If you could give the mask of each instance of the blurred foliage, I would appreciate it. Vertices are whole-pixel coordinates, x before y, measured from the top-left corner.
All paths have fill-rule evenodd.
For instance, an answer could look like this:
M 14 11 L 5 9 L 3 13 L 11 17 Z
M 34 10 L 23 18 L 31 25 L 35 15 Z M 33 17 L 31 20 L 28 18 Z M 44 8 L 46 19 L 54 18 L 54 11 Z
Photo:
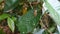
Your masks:
M 2 31 L 4 30 L 0 28 L 0 34 L 6 34 Z
M 56 12 L 56 10 L 53 8 L 54 6 L 51 5 L 48 1 L 48 0 L 0 0 L 0 25 L 1 25 L 0 30 L 1 31 L 0 34 L 5 33 L 8 34 L 9 33 L 9 34 L 58 34 L 60 31 L 59 29 L 60 28 L 60 15 Z M 46 6 L 48 9 L 44 11 L 43 9 L 45 9 L 43 5 L 45 3 Z M 58 8 L 59 10 L 60 8 Z M 43 13 L 43 11 L 45 12 Z M 6 32 L 4 32 L 5 30 Z M 59 6 L 60 7 L 60 6 Z M 58 27 L 59 26 L 59 27 Z M 1 28 L 2 27 L 2 28 Z

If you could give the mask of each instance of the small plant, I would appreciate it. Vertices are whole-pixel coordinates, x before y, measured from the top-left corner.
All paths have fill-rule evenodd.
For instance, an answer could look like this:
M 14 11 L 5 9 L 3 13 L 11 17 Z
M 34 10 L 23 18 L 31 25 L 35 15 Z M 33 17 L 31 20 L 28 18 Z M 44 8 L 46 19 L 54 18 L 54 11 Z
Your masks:
M 55 4 L 53 4 L 53 0 L 0 0 L 0 34 L 59 34 L 60 33 L 60 29 L 59 28 L 60 28 L 60 14 L 59 14 L 59 11 L 60 11 L 60 1 L 57 0 L 54 0 L 54 3 L 55 1 L 57 2 Z M 57 7 L 56 4 L 58 4 Z M 45 8 L 45 7 L 47 7 Z M 59 3 L 59 4 L 58 4 Z M 55 5 L 55 6 L 54 5 Z M 47 9 L 46 8 L 47 8 Z M 46 10 L 45 9 L 46 9 Z

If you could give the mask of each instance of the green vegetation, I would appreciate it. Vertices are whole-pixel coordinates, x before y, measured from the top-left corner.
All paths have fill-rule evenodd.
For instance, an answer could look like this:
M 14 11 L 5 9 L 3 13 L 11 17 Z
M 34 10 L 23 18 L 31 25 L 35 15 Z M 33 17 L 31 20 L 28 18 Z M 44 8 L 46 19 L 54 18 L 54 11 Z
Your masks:
M 60 33 L 60 30 L 59 27 L 60 27 L 60 16 L 59 13 L 57 13 L 57 11 L 60 11 L 60 10 L 59 10 L 60 8 L 58 8 L 58 10 L 56 11 L 56 9 L 55 8 L 53 8 L 54 6 L 52 6 L 52 4 L 49 2 L 49 0 L 0 0 L 0 34 L 59 34 Z M 44 7 L 46 5 L 47 10 L 42 10 L 42 9 L 46 9 Z M 44 3 L 46 4 L 43 6 Z M 59 2 L 60 2 L 60 1 Z M 60 7 L 60 6 L 59 7 Z

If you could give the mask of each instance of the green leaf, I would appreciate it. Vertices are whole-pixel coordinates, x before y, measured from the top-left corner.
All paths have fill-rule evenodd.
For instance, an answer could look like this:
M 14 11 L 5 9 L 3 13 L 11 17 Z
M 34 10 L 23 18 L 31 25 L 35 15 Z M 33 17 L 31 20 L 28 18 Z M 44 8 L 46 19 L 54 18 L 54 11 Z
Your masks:
M 10 18 L 14 21 L 16 21 L 18 19 L 15 17 Z
M 45 0 L 45 3 L 49 11 L 48 11 L 50 14 L 51 18 L 55 21 L 57 25 L 60 25 L 60 15 L 57 13 L 58 9 L 57 11 L 55 10 L 57 7 L 54 9 L 53 7 L 55 6 L 51 6 L 54 4 L 51 4 L 51 1 L 49 4 L 48 0 Z M 55 3 L 56 3 L 56 2 L 55 1 Z
M 17 26 L 19 31 L 22 33 L 20 34 L 27 34 L 28 32 L 32 32 L 36 26 L 39 21 L 40 15 L 41 15 L 39 9 L 37 12 L 37 16 L 34 16 L 34 10 L 30 9 L 31 10 L 28 10 L 27 14 L 24 15 L 19 17 L 18 20 Z
M 14 22 L 9 16 L 7 20 L 8 25 L 12 32 L 14 32 L 15 27 Z
M 9 10 L 11 10 L 17 6 L 19 2 L 19 0 L 5 0 L 5 4 L 4 11 L 7 12 Z
M 5 19 L 10 16 L 8 15 L 10 14 L 3 14 L 1 15 L 0 16 L 0 21 Z

